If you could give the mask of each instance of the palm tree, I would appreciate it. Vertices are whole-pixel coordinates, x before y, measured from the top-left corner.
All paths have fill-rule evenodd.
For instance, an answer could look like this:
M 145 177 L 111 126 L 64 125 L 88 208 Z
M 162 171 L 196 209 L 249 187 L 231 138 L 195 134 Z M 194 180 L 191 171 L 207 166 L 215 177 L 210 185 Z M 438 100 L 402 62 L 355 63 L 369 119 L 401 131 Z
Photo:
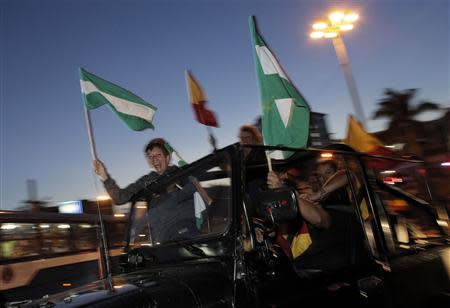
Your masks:
M 427 101 L 420 102 L 414 106 L 412 106 L 412 101 L 417 92 L 417 89 L 409 89 L 402 91 L 396 91 L 387 87 L 384 92 L 384 96 L 378 103 L 379 109 L 374 112 L 373 119 L 385 117 L 390 118 L 389 129 L 399 133 L 402 138 L 407 145 L 405 150 L 417 155 L 421 155 L 421 150 L 417 143 L 416 138 L 415 125 L 413 125 L 414 117 L 422 112 L 441 109 L 438 104 Z
M 411 106 L 411 102 L 417 92 L 417 89 L 409 89 L 402 91 L 396 91 L 388 88 L 384 90 L 384 97 L 378 102 L 379 108 L 373 115 L 373 119 L 384 117 L 392 118 L 391 119 L 389 126 L 395 125 L 405 121 L 407 122 L 413 120 L 414 117 L 420 113 L 431 110 L 436 110 L 441 109 L 439 105 L 434 103 L 425 101 L 418 104 L 415 107 Z

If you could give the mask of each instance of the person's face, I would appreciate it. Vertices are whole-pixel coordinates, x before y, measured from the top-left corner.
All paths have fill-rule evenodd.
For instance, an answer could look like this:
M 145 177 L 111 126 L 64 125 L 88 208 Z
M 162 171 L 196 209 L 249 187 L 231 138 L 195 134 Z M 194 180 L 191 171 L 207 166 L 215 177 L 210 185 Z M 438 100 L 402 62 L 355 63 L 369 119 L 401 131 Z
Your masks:
M 254 137 L 252 133 L 245 131 L 241 131 L 239 137 L 241 145 L 242 144 L 254 144 L 255 142 Z
M 170 159 L 170 155 L 166 156 L 162 150 L 158 147 L 154 147 L 153 149 L 147 151 L 147 160 L 151 167 L 153 167 L 158 174 L 163 174 L 169 165 Z
M 317 175 L 319 179 L 322 184 L 326 182 L 335 172 L 335 170 L 332 165 L 331 165 L 327 163 L 323 163 L 319 165 L 317 169 Z

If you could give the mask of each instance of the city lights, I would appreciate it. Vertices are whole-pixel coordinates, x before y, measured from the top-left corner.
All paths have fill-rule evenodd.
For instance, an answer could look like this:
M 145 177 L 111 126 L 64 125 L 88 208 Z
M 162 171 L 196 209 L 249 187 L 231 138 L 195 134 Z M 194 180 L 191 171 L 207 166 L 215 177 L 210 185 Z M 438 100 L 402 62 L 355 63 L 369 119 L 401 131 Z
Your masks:
M 110 200 L 110 197 L 107 195 L 101 195 L 96 198 L 98 201 Z
M 310 37 L 314 39 L 322 39 L 320 38 L 332 39 L 335 50 L 343 71 L 351 97 L 356 116 L 361 123 L 365 123 L 365 118 L 364 114 L 351 69 L 351 68 L 344 42 L 341 36 L 341 32 L 345 32 L 354 29 L 354 23 L 359 19 L 359 15 L 354 12 L 335 11 L 329 14 L 326 21 L 322 20 L 315 22 L 312 26 L 313 30 L 310 34 Z
M 328 17 L 328 21 L 318 21 L 311 26 L 315 31 L 311 32 L 310 37 L 315 39 L 322 38 L 334 38 L 339 36 L 340 31 L 348 31 L 354 29 L 354 25 L 353 23 L 359 19 L 359 15 L 352 12 L 346 13 L 338 11 L 336 12 L 332 12 Z

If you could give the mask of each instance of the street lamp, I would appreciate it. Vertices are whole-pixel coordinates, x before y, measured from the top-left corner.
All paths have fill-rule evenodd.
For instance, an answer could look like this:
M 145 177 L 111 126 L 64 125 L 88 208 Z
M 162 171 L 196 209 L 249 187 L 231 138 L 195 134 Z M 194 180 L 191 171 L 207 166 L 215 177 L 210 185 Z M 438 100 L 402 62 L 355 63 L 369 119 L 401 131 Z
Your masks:
M 327 21 L 318 21 L 312 25 L 313 31 L 309 36 L 314 39 L 327 38 L 331 39 L 344 74 L 347 85 L 349 89 L 356 116 L 363 125 L 365 122 L 365 118 L 353 76 L 345 45 L 340 32 L 352 30 L 354 28 L 354 24 L 359 18 L 358 14 L 351 12 L 346 12 L 337 11 L 330 14 Z

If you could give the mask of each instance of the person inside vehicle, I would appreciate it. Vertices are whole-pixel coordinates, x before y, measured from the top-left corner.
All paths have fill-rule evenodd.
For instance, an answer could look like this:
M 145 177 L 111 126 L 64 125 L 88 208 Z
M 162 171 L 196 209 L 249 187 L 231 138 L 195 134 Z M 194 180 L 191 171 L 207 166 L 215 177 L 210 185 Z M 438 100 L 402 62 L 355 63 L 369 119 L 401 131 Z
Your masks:
M 345 261 L 344 240 L 341 221 L 341 217 L 327 208 L 327 204 L 342 204 L 348 202 L 348 194 L 346 189 L 347 179 L 345 172 L 338 170 L 338 164 L 332 160 L 319 160 L 315 173 L 306 178 L 316 181 L 315 176 L 320 184 L 320 188 L 314 192 L 311 186 L 300 180 L 290 177 L 285 173 L 269 172 L 267 180 L 269 188 L 276 189 L 286 185 L 296 188 L 297 192 L 299 211 L 302 219 L 288 224 L 279 226 L 276 237 L 276 241 L 285 253 L 289 253 L 295 265 L 296 270 L 312 268 L 331 269 Z M 280 241 L 280 237 L 286 241 Z
M 309 185 L 303 181 L 301 181 L 291 174 L 296 169 L 290 169 L 282 173 L 277 173 L 273 171 L 269 172 L 267 178 L 267 184 L 270 189 L 277 189 L 287 185 L 297 190 L 297 194 L 299 198 L 298 208 L 301 215 L 308 223 L 317 227 L 324 228 L 328 228 L 330 225 L 330 218 L 327 212 L 323 209 L 321 205 L 310 198 L 309 197 L 312 191 Z
M 136 182 L 130 184 L 124 188 L 120 188 L 109 174 L 103 163 L 99 160 L 94 160 L 93 163 L 95 172 L 99 177 L 103 183 L 109 195 L 115 204 L 120 205 L 128 202 L 140 191 L 156 180 L 162 175 L 172 172 L 178 169 L 176 166 L 170 165 L 171 155 L 165 146 L 166 142 L 163 138 L 154 138 L 146 146 L 144 152 L 149 164 L 154 170 L 138 179 Z
M 256 126 L 252 125 L 242 125 L 239 130 L 239 140 L 241 145 L 263 145 L 263 138 L 259 130 Z M 244 162 L 248 163 L 249 162 L 257 162 L 264 161 L 265 157 L 264 152 L 259 149 L 247 147 L 243 146 L 241 149 L 243 157 Z
M 344 170 L 339 170 L 337 162 L 331 159 L 329 160 L 319 160 L 315 176 L 316 176 L 320 187 L 318 190 L 300 194 L 300 198 L 308 200 L 312 202 L 319 202 L 323 205 L 325 204 L 349 204 L 348 192 L 346 186 L 349 182 Z
M 184 181 L 167 185 L 164 191 L 152 192 L 148 212 L 143 222 L 142 220 L 143 225 L 149 225 L 151 230 L 151 240 L 156 243 L 174 239 L 188 237 L 199 232 L 195 224 L 195 213 L 193 197 L 195 191 L 205 193 L 194 179 L 191 181 Z M 161 177 L 177 170 L 179 168 L 170 164 L 171 156 L 165 145 L 166 141 L 161 138 L 157 138 L 150 141 L 145 148 L 145 152 L 149 165 L 155 170 L 143 176 L 135 182 L 122 189 L 116 183 L 109 174 L 103 164 L 99 159 L 94 161 L 94 170 L 103 182 L 105 188 L 115 204 L 123 204 L 130 201 L 141 191 L 149 187 Z

